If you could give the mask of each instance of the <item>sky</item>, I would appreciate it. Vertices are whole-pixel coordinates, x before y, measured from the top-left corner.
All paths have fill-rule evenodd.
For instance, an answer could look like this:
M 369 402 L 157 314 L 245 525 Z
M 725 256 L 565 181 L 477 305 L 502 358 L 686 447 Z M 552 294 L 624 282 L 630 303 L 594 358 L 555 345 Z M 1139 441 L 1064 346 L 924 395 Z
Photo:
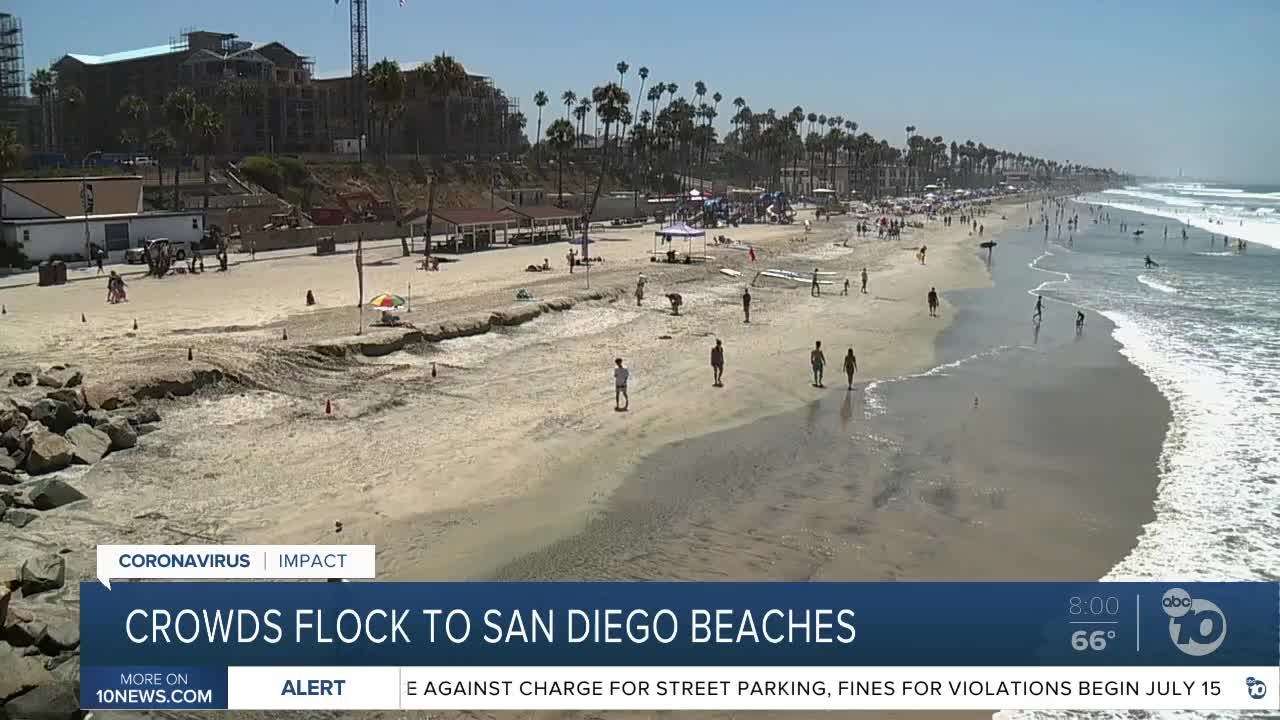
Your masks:
M 368 0 L 370 62 L 386 57 L 411 67 L 442 52 L 454 55 L 471 71 L 489 75 L 509 96 L 519 98 L 532 134 L 538 118 L 531 96 L 540 89 L 552 96 L 542 126 L 564 113 L 557 99 L 565 89 L 581 94 L 618 77 L 614 67 L 622 59 L 632 66 L 625 83 L 634 96 L 641 65 L 650 68 L 650 82 L 674 82 L 689 96 L 697 79 L 724 96 L 718 124 L 727 129 L 732 99 L 741 95 L 754 111 L 793 109 L 845 117 L 876 136 L 901 145 L 908 124 L 930 137 L 979 142 L 1003 149 L 1141 174 L 1280 184 L 1280 95 L 1279 0 L 1153 0 L 1042 2 L 1034 0 L 829 0 L 705 2 L 637 2 L 493 1 Z M 187 28 L 235 33 L 250 41 L 279 41 L 314 60 L 318 75 L 347 71 L 350 65 L 348 0 L 166 0 L 9 0 L 6 10 L 23 19 L 27 73 L 70 52 L 99 54 L 166 43 Z

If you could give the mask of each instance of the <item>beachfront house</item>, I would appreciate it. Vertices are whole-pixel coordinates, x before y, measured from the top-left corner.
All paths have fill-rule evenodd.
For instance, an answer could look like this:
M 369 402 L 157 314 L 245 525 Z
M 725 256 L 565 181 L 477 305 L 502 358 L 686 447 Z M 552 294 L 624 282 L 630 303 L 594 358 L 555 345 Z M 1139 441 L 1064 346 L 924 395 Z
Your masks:
M 198 243 L 205 234 L 201 211 L 161 212 L 143 212 L 143 179 L 137 176 L 109 176 L 103 177 L 25 178 L 0 180 L 0 241 L 10 261 L 25 259 L 25 263 L 37 263 L 53 259 L 82 260 L 91 258 L 90 248 L 105 250 L 109 260 L 120 261 L 128 248 L 142 246 L 146 240 L 161 238 Z

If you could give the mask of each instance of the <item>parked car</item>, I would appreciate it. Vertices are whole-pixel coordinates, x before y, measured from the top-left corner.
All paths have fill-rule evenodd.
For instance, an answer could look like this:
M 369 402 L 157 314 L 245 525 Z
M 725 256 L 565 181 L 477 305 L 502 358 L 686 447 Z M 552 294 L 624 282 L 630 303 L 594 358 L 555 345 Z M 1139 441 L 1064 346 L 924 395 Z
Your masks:
M 163 245 L 170 246 L 174 261 L 185 261 L 187 257 L 193 253 L 195 249 L 189 240 L 170 240 L 166 238 L 157 238 L 146 241 L 142 247 L 129 248 L 125 254 L 125 262 L 131 264 L 142 264 L 146 262 L 145 248 L 154 248 L 158 249 Z

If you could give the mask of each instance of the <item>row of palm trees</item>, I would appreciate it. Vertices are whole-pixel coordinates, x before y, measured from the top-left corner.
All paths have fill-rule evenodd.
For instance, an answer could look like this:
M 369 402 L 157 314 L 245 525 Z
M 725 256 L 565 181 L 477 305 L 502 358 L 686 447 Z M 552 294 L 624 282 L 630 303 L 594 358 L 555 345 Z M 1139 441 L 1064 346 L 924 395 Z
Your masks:
M 617 174 L 647 187 L 685 188 L 695 169 L 703 176 L 712 171 L 708 159 L 711 148 L 720 150 L 719 167 L 713 172 L 736 182 L 765 182 L 771 189 L 784 185 L 783 168 L 809 166 L 809 178 L 815 177 L 815 165 L 829 169 L 840 164 L 851 166 L 864 183 L 875 166 L 897 163 L 911 169 L 920 183 L 943 179 L 954 185 L 992 184 L 1000 173 L 1018 169 L 1045 178 L 1067 173 L 1110 173 L 1114 171 L 1058 162 L 966 141 L 947 144 L 942 136 L 924 137 L 915 125 L 906 126 L 906 147 L 899 148 L 860 129 L 857 123 L 840 115 L 806 112 L 800 105 L 783 114 L 771 108 L 761 113 L 754 112 L 742 96 L 732 99 L 731 130 L 721 139 L 715 124 L 724 97 L 696 80 L 691 98 L 681 95 L 678 83 L 660 81 L 649 86 L 650 69 L 640 66 L 635 106 L 601 112 L 596 89 L 589 95 L 566 90 L 559 95 L 565 116 L 552 122 L 543 135 L 543 110 L 552 99 L 543 89 L 533 95 L 538 110 L 535 157 L 540 167 L 544 148 L 555 155 L 560 165 L 588 142 L 587 123 L 592 110 L 606 128 L 599 145 L 603 166 L 612 147 L 619 150 Z M 625 95 L 628 62 L 617 63 L 618 82 L 609 84 Z M 611 141 L 608 132 L 615 124 L 619 129 Z

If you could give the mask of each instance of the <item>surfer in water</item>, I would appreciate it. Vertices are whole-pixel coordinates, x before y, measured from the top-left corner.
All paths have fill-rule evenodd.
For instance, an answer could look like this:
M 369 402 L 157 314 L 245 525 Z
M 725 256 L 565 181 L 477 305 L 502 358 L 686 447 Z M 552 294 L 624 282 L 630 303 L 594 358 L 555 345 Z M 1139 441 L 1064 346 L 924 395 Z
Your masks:
M 1037 298 L 1032 319 L 1038 325 L 1041 321 L 1043 313 L 1043 297 L 1037 294 Z
M 1076 321 L 1075 325 L 1077 334 L 1081 333 L 1084 327 L 1085 321 L 1085 316 L 1082 311 L 1078 310 L 1077 312 Z
M 844 368 L 848 381 L 848 389 L 852 391 L 852 381 L 857 369 L 857 361 L 852 348 L 849 348 L 844 359 Z
M 822 382 L 825 363 L 825 357 L 821 347 L 821 342 L 816 340 L 814 350 L 811 351 L 811 365 L 813 373 L 813 386 L 819 388 L 825 387 Z
M 1149 269 L 1150 268 L 1159 267 L 1159 265 L 1152 259 L 1150 255 L 1146 255 L 1144 263 L 1144 267 Z

